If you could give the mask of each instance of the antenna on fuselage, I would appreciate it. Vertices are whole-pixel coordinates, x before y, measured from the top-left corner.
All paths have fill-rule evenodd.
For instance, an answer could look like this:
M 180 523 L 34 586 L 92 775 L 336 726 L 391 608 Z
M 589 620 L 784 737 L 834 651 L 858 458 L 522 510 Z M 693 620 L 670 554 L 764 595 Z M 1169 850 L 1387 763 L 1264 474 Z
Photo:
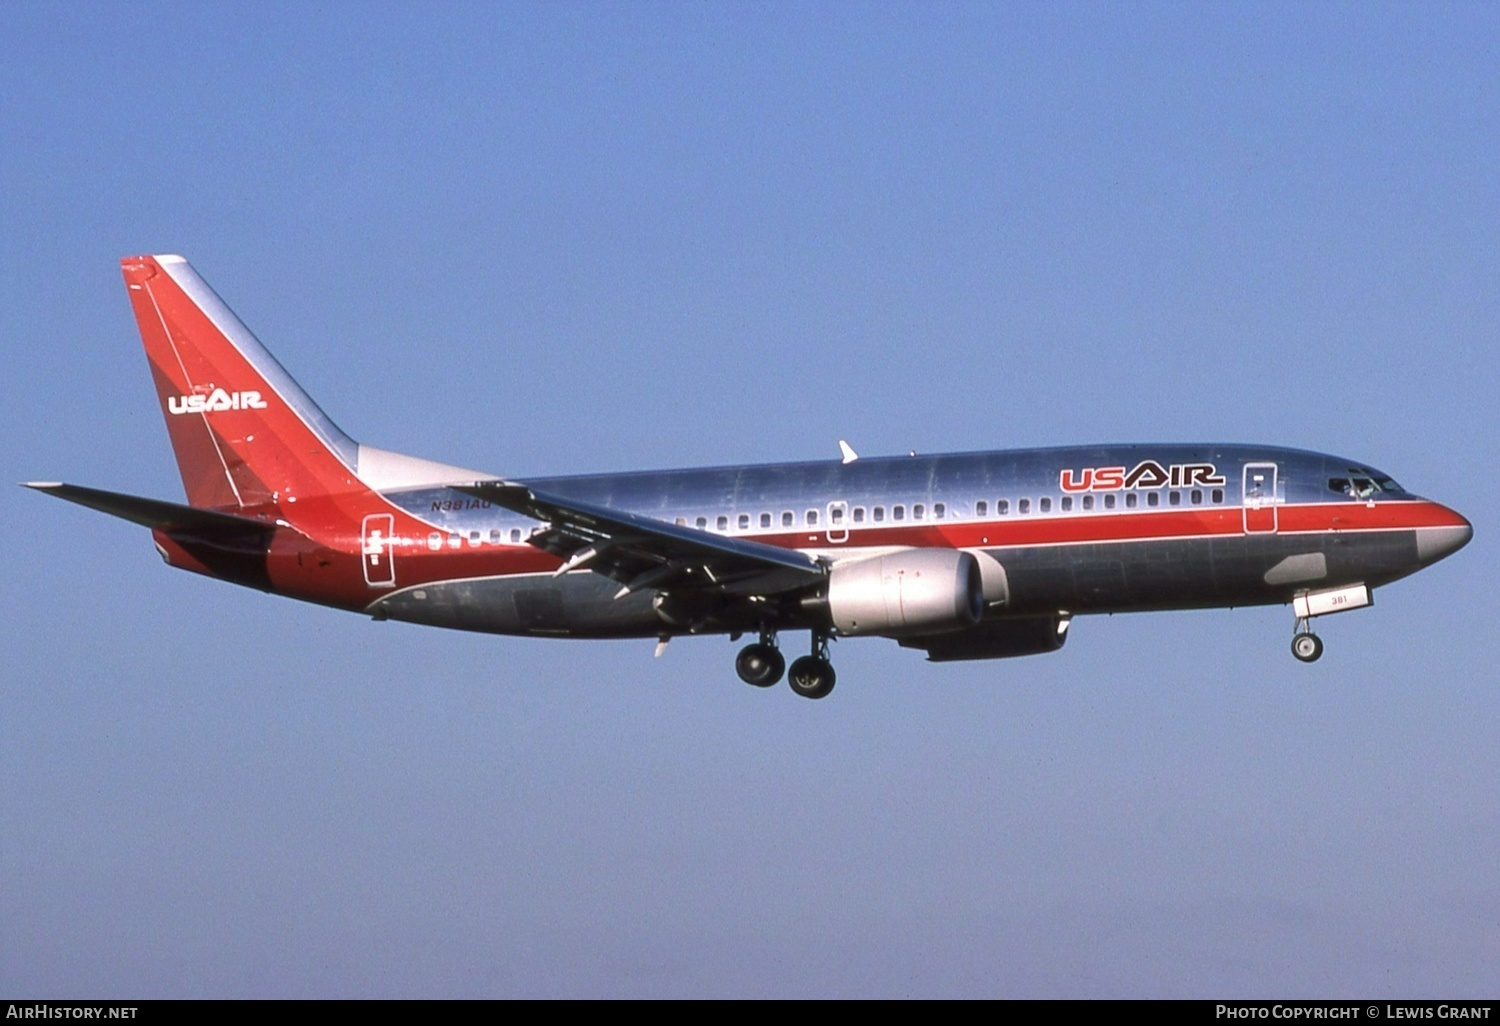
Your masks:
M 853 462 L 859 458 L 858 455 L 845 439 L 840 439 L 838 443 L 841 451 L 843 464 L 848 464 Z

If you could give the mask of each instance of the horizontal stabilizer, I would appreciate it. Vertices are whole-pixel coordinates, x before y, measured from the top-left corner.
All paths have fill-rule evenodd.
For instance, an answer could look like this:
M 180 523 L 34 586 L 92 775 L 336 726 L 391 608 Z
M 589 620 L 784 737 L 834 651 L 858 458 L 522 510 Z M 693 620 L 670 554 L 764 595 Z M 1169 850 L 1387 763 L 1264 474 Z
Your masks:
M 23 486 L 150 528 L 173 533 L 187 532 L 211 536 L 222 536 L 250 532 L 259 534 L 270 533 L 282 525 L 247 517 L 168 502 L 61 483 L 45 482 L 26 482 Z

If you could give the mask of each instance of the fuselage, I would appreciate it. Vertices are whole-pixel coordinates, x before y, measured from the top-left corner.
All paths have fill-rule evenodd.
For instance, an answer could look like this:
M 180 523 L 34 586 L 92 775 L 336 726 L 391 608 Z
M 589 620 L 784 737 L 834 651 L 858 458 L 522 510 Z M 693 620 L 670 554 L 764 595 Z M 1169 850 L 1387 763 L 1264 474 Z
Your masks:
M 1117 612 L 1290 602 L 1300 592 L 1357 583 L 1374 588 L 1411 573 L 1464 544 L 1472 532 L 1465 518 L 1437 503 L 1406 492 L 1387 475 L 1363 462 L 1314 452 L 1266 446 L 1166 444 L 1070 447 L 528 479 L 556 495 L 713 533 L 809 552 L 834 565 L 902 549 L 960 549 L 988 555 L 1003 571 L 1004 583 L 985 613 L 994 617 Z M 436 486 L 385 491 L 381 496 L 404 515 L 377 522 L 372 545 L 370 515 L 361 518 L 365 535 L 328 548 L 365 554 L 359 566 L 342 559 L 338 574 L 308 576 L 305 565 L 270 569 L 275 590 L 376 615 L 485 632 L 585 637 L 662 635 L 680 628 L 750 630 L 756 615 L 783 629 L 817 618 L 816 602 L 765 610 L 723 608 L 709 624 L 676 623 L 649 594 L 617 597 L 614 582 L 583 569 L 553 576 L 563 561 L 529 544 L 540 523 L 453 488 Z

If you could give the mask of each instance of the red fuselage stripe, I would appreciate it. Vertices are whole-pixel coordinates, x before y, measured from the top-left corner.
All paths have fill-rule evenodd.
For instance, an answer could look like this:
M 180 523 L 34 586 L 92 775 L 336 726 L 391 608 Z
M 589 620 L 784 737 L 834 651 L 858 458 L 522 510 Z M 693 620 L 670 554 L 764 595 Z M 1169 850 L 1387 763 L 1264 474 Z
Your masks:
M 1242 506 L 1214 506 L 1061 515 L 1015 515 L 980 521 L 940 521 L 847 525 L 849 540 L 834 545 L 860 548 L 892 545 L 964 548 L 984 546 L 995 548 L 1079 544 L 1101 544 L 1191 538 L 1232 537 L 1246 534 Z M 1440 504 L 1424 501 L 1386 501 L 1367 505 L 1363 503 L 1326 503 L 1277 506 L 1277 534 L 1405 530 L 1465 525 L 1463 518 Z M 791 548 L 830 548 L 827 530 L 812 529 L 768 535 L 747 535 L 755 541 Z

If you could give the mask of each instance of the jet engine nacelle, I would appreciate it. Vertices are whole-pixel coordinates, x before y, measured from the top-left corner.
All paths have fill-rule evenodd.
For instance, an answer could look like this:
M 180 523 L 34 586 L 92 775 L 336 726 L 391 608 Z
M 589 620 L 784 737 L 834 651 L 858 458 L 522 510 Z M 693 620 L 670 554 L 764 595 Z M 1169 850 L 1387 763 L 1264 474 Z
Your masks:
M 946 549 L 913 549 L 833 567 L 826 597 L 834 627 L 843 635 L 881 634 L 886 635 L 927 634 L 973 627 L 983 614 L 985 600 L 980 566 L 971 553 Z

